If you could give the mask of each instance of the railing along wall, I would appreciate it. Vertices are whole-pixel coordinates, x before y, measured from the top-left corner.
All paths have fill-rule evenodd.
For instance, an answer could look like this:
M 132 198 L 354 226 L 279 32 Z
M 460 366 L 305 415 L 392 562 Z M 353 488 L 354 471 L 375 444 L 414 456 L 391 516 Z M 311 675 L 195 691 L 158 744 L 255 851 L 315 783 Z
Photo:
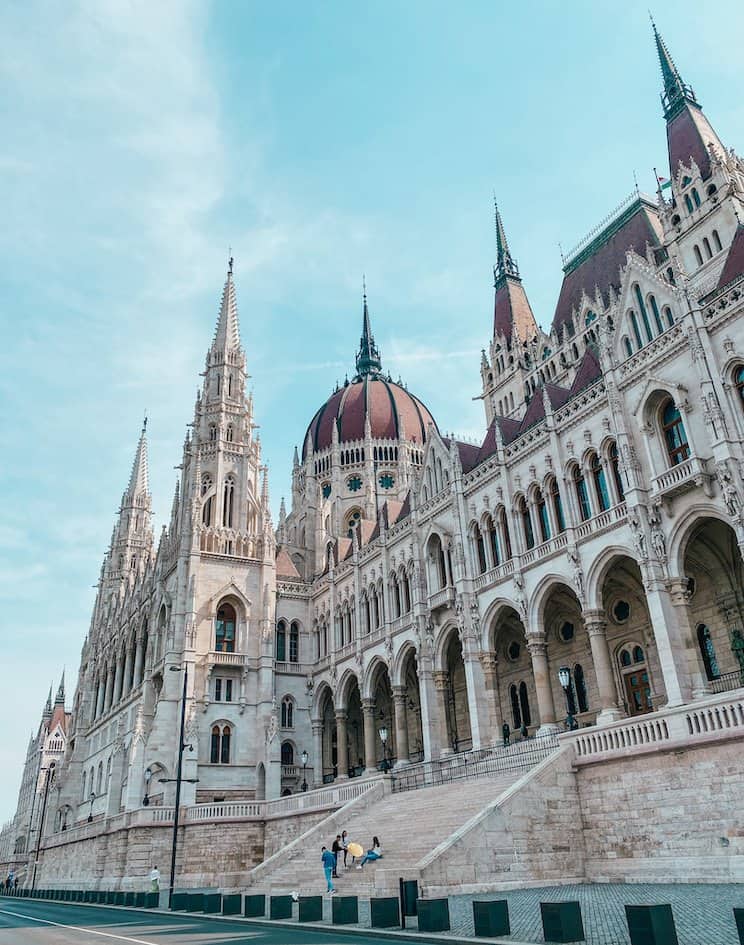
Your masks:
M 732 737 L 744 738 L 744 694 L 740 693 L 737 698 L 727 694 L 716 695 L 690 704 L 662 710 L 635 718 L 622 720 L 603 726 L 560 735 L 560 743 L 573 745 L 577 764 L 593 763 L 614 756 L 624 756 L 656 750 L 669 750 L 708 741 Z

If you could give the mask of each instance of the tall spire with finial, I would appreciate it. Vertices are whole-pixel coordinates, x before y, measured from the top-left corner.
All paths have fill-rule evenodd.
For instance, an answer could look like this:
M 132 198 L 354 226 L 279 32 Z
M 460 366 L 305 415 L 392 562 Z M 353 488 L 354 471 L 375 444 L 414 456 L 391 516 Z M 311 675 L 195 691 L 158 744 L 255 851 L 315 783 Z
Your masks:
M 356 363 L 357 377 L 360 378 L 369 375 L 375 375 L 381 373 L 381 360 L 379 350 L 376 345 L 372 333 L 366 291 L 366 277 L 363 277 L 363 325 L 359 351 L 356 356 Z
M 61 679 L 58 689 L 55 700 L 55 705 L 64 705 L 65 701 L 65 673 L 64 668 Z
M 675 116 L 684 106 L 686 102 L 699 108 L 693 88 L 684 82 L 663 39 L 659 33 L 651 15 L 651 20 L 664 86 L 664 90 L 661 96 L 665 119 L 669 120 Z
M 46 719 L 51 718 L 52 714 L 52 692 L 53 684 L 50 684 L 47 700 L 44 709 L 43 714 L 43 718 Z
M 233 276 L 233 268 L 234 260 L 231 254 L 228 261 L 228 269 L 222 294 L 219 314 L 212 347 L 219 350 L 235 349 L 240 348 L 240 339 L 236 291 Z
M 511 254 L 508 244 L 500 212 L 494 194 L 495 226 L 496 230 L 497 258 L 494 268 L 495 288 L 508 277 L 516 279 L 520 279 L 518 266 Z
M 146 433 L 148 419 L 145 415 L 141 432 L 135 456 L 125 497 L 132 501 L 135 497 L 149 493 L 149 479 L 148 456 Z
M 494 195 L 495 224 L 496 228 L 497 258 L 494 268 L 494 337 L 501 336 L 511 345 L 512 339 L 524 342 L 534 337 L 537 330 L 537 325 L 521 281 L 517 264 L 509 248 L 501 215 Z

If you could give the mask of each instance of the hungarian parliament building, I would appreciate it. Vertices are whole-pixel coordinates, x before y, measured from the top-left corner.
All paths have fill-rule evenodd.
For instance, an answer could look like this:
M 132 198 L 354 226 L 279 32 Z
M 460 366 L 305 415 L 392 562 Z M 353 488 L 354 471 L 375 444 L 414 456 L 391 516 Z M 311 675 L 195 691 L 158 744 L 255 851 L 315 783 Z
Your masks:
M 102 567 L 76 683 L 67 709 L 64 684 L 50 697 L 29 746 L 16 815 L 0 835 L 0 860 L 19 875 L 85 830 L 88 840 L 174 804 L 182 723 L 184 744 L 180 804 L 187 812 L 276 801 L 387 777 L 540 739 L 608 759 L 620 747 L 629 766 L 634 741 L 644 721 L 687 718 L 685 738 L 696 738 L 694 707 L 728 703 L 732 730 L 744 725 L 731 702 L 744 679 L 744 162 L 721 139 L 654 28 L 661 69 L 669 165 L 654 197 L 635 191 L 565 257 L 562 282 L 549 328 L 539 327 L 506 234 L 521 221 L 504 221 L 497 206 L 493 319 L 483 319 L 479 373 L 485 432 L 477 445 L 440 432 L 433 410 L 387 372 L 365 292 L 360 310 L 361 334 L 348 377 L 315 411 L 293 456 L 291 494 L 272 520 L 268 473 L 256 433 L 258 409 L 246 391 L 248 338 L 241 336 L 232 259 L 183 450 L 168 523 L 157 536 L 151 526 L 147 431 L 142 430 Z

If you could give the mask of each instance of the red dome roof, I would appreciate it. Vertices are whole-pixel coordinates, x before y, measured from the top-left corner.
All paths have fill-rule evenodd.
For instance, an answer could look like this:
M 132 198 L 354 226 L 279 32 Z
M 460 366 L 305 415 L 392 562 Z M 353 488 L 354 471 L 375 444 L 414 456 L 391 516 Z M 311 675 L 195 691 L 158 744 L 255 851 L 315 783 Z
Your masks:
M 424 444 L 428 425 L 435 423 L 430 413 L 421 401 L 401 386 L 377 374 L 367 374 L 355 379 L 335 392 L 317 412 L 310 423 L 303 446 L 303 459 L 311 452 L 322 451 L 331 446 L 333 425 L 337 423 L 339 442 L 345 442 L 363 439 L 365 435 L 365 420 L 369 417 L 372 438 L 382 439 L 399 439 L 402 430 L 405 440 Z

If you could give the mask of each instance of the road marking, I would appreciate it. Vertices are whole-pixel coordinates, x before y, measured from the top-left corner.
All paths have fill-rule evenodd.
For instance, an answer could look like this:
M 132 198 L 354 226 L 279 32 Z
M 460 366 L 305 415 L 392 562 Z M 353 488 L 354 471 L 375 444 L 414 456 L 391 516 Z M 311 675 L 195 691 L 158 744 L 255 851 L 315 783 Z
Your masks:
M 22 918 L 52 926 L 78 931 L 127 942 L 134 943 L 137 945 L 158 945 L 158 943 L 153 942 L 116 934 L 98 931 L 90 928 L 73 926 L 44 919 L 32 915 L 17 913 L 6 910 L 0 910 L 0 914 L 5 914 L 11 916 Z

